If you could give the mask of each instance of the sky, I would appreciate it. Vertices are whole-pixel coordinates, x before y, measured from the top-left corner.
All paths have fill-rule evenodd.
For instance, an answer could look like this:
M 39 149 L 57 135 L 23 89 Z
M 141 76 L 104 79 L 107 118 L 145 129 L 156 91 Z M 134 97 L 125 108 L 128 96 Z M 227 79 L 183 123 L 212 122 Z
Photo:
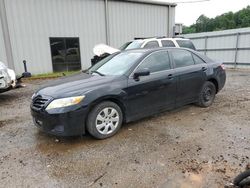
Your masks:
M 248 5 L 250 5 L 250 0 L 212 0 L 208 1 L 195 3 L 177 3 L 176 12 L 176 23 L 182 23 L 187 26 L 188 26 L 196 22 L 197 18 L 202 14 L 206 15 L 207 17 L 212 18 L 222 14 L 230 11 L 235 12 L 244 8 Z M 166 2 L 180 2 L 193 1 L 197 1 L 195 0 L 166 0 Z

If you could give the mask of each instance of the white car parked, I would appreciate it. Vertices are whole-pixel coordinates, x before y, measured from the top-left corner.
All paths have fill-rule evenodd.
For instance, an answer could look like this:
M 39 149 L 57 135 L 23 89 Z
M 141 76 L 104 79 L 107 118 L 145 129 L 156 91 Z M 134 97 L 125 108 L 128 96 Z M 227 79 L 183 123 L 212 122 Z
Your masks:
M 179 47 L 185 48 L 189 48 L 193 50 L 197 50 L 196 49 L 194 45 L 190 39 L 180 38 L 172 38 L 160 37 L 157 37 L 153 38 L 135 38 L 135 40 L 126 43 L 118 49 L 123 50 L 125 50 L 139 48 L 149 48 L 168 47 L 172 47 L 181 48 Z
M 19 84 L 20 77 L 17 81 L 16 75 L 14 71 L 15 70 L 9 69 L 8 69 L 6 65 L 4 63 L 0 62 L 0 93 L 5 92 L 11 89 L 16 88 L 22 85 Z
M 118 49 L 109 46 L 104 44 L 99 44 L 94 47 L 93 52 L 95 55 L 91 60 L 92 66 L 96 63 L 109 55 L 119 51 L 132 49 L 141 48 L 154 48 L 165 47 L 188 48 L 193 50 L 197 50 L 196 49 L 194 45 L 190 39 L 180 38 L 174 38 L 158 37 L 155 37 L 151 38 L 136 38 L 133 40 L 128 42 L 123 45 Z

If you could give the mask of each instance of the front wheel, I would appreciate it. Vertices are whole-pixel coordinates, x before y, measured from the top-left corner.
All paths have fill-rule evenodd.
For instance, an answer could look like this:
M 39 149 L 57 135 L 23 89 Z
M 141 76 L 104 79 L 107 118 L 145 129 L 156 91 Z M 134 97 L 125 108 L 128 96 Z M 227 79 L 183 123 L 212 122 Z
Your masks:
M 201 107 L 209 107 L 213 102 L 215 98 L 216 93 L 216 89 L 215 85 L 211 82 L 210 81 L 206 81 L 203 86 L 201 91 L 199 95 L 198 104 Z
M 113 102 L 105 101 L 95 106 L 91 111 L 88 116 L 87 123 L 87 129 L 90 134 L 94 137 L 98 139 L 104 139 L 112 136 L 117 133 L 121 126 L 123 121 L 123 115 L 121 110 L 119 106 Z

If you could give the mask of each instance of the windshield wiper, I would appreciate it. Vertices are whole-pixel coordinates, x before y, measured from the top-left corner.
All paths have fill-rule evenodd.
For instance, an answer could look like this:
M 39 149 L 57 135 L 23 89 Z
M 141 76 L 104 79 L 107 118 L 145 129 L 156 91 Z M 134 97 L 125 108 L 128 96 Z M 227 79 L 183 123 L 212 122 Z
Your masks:
M 105 76 L 105 75 L 95 70 L 96 71 L 91 71 L 91 73 L 96 73 L 100 75 L 101 76 Z

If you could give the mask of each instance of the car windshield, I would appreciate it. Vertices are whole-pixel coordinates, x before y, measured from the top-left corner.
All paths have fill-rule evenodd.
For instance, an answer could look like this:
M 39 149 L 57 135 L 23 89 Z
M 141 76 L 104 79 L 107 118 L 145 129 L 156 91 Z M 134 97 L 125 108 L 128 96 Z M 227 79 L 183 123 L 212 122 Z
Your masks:
M 176 40 L 176 41 L 180 47 L 187 48 L 191 49 L 196 50 L 195 46 L 193 44 L 190 40 Z
M 143 41 L 141 40 L 134 40 L 134 41 L 126 43 L 121 47 L 118 49 L 123 50 L 133 49 L 140 48 L 143 43 Z
M 122 52 L 122 53 L 111 55 L 104 59 L 99 62 L 92 67 L 88 70 L 88 73 L 92 73 L 97 74 L 102 76 L 107 75 L 122 75 L 129 70 L 140 57 L 142 57 L 143 53 L 139 52 Z

